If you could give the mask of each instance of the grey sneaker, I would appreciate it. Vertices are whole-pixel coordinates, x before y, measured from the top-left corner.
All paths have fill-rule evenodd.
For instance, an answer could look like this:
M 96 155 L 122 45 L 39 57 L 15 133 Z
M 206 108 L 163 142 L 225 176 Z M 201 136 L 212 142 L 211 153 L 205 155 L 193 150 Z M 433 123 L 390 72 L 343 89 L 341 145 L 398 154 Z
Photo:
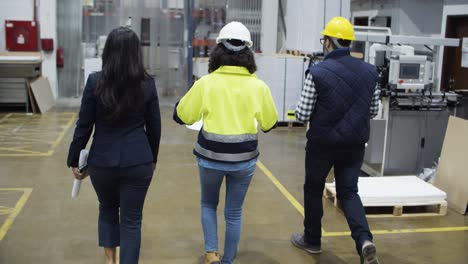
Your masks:
M 361 260 L 361 264 L 379 264 L 379 262 L 376 255 L 377 255 L 375 244 L 373 242 L 366 240 L 363 244 L 362 249 Z
M 304 241 L 304 236 L 305 235 L 296 233 L 292 235 L 291 240 L 292 244 L 297 247 L 309 253 L 313 254 L 317 254 L 322 253 L 321 247 L 319 246 L 314 246 L 309 244 Z

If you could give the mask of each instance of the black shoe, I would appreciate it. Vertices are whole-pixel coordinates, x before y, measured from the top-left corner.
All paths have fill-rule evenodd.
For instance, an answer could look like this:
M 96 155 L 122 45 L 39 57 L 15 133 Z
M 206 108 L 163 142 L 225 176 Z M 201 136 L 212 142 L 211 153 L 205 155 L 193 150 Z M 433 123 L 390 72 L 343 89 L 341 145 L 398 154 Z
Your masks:
M 304 235 L 295 233 L 297 234 L 295 234 L 292 235 L 291 240 L 292 244 L 297 247 L 308 252 L 309 253 L 313 254 L 317 254 L 322 253 L 321 247 L 319 246 L 314 246 L 309 244 L 304 241 Z
M 375 244 L 370 241 L 366 240 L 363 244 L 362 249 L 361 260 L 361 264 L 379 264 L 379 262 L 376 255 L 377 255 Z

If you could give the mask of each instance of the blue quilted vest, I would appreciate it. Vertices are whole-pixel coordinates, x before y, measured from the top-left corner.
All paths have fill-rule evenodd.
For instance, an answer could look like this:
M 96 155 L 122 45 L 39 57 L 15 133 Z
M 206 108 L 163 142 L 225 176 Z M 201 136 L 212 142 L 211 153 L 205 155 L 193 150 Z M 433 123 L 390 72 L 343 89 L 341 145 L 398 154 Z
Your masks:
M 330 147 L 350 147 L 365 144 L 369 140 L 370 124 L 370 107 L 378 76 L 374 66 L 360 60 L 351 56 L 349 49 L 337 49 L 328 54 L 321 63 L 311 66 L 308 70 L 312 75 L 318 95 L 317 101 L 310 122 L 310 128 L 307 133 L 307 137 L 310 143 Z

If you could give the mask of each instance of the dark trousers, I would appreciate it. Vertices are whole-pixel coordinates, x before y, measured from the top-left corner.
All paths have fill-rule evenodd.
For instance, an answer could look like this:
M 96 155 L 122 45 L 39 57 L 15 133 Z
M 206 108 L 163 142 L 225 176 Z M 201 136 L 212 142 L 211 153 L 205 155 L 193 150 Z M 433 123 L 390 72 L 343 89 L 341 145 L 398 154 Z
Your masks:
M 141 239 L 141 230 L 142 214 L 145 197 L 152 178 L 153 173 L 152 164 L 147 164 L 125 168 L 106 168 L 90 167 L 89 172 L 92 183 L 98 197 L 99 203 L 99 220 L 98 224 L 99 242 L 99 246 L 104 247 L 112 248 L 120 246 L 120 264 L 134 264 L 138 263 Z M 120 219 L 119 216 L 119 208 L 120 210 Z
M 352 237 L 355 241 L 357 250 L 360 255 L 362 244 L 366 239 L 372 241 L 372 235 L 369 228 L 362 203 L 358 194 L 358 188 L 357 184 L 363 160 L 364 152 L 364 146 L 358 146 L 350 148 L 333 149 L 316 146 L 308 142 L 306 149 L 306 156 L 305 163 L 306 177 L 304 187 L 304 197 L 305 217 L 304 222 L 305 232 L 305 241 L 313 245 L 320 246 L 321 242 L 322 229 L 321 220 L 323 216 L 323 208 L 322 199 L 326 178 L 332 167 L 334 167 L 336 185 L 337 197 L 341 205 L 350 229 Z

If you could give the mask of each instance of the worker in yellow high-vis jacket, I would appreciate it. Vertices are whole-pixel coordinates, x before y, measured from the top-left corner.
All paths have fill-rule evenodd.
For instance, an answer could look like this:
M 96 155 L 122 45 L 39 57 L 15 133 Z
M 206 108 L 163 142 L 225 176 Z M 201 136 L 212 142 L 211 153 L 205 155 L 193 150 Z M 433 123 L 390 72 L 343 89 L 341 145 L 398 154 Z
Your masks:
M 212 264 L 223 263 L 232 264 L 237 252 L 241 229 L 242 205 L 252 177 L 255 171 L 256 161 L 258 156 L 257 123 L 262 131 L 267 132 L 276 127 L 278 115 L 268 86 L 255 76 L 256 67 L 254 55 L 250 48 L 252 44 L 249 30 L 240 22 L 231 22 L 222 29 L 217 40 L 217 45 L 211 54 L 209 62 L 209 74 L 199 79 L 174 108 L 174 120 L 181 124 L 192 124 L 203 118 L 203 127 L 200 132 L 194 151 L 198 161 L 201 186 L 201 205 L 202 221 L 205 243 L 205 264 Z M 224 252 L 222 260 L 218 252 L 218 244 L 216 212 L 219 199 L 220 187 L 223 181 L 226 176 L 226 191 L 225 214 L 226 230 Z

